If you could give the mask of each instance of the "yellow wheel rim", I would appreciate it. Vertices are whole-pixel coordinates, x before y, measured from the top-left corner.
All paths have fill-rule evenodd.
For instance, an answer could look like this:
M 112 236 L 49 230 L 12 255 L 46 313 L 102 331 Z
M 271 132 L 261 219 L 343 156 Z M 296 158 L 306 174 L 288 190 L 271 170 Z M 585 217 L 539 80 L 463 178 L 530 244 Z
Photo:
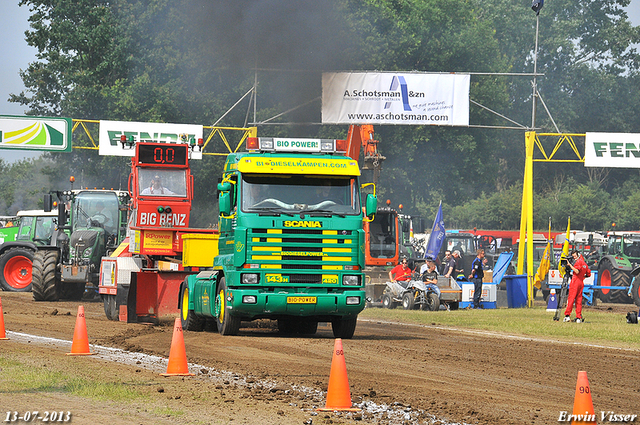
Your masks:
M 184 292 L 183 290 L 182 305 L 182 317 L 183 321 L 187 321 L 188 311 L 188 307 L 189 299 L 188 288 L 185 287 Z
M 218 321 L 219 319 L 219 323 L 223 323 L 225 310 L 225 306 L 224 291 L 222 290 L 220 290 L 219 295 L 218 294 L 220 301 L 220 311 Z

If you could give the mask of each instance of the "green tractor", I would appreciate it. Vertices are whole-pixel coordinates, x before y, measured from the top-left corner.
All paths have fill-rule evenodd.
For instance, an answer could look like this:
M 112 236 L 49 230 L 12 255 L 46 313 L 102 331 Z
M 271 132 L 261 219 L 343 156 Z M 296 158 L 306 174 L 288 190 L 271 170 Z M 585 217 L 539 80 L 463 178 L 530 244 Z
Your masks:
M 4 291 L 19 292 L 31 292 L 32 270 L 32 264 L 33 256 L 38 246 L 50 244 L 55 231 L 57 215 L 53 212 L 46 212 L 42 210 L 19 211 L 15 222 L 20 222 L 18 226 L 3 229 L 15 229 L 15 235 L 9 240 L 5 240 L 0 246 L 0 286 Z
M 627 303 L 634 301 L 633 297 L 629 297 L 629 289 L 632 279 L 632 270 L 640 265 L 640 234 L 636 233 L 611 233 L 608 237 L 606 249 L 599 262 L 598 271 L 598 286 L 602 287 L 599 291 L 598 296 L 602 302 Z M 640 299 L 636 303 L 640 305 Z
M 34 301 L 55 301 L 61 298 L 75 300 L 80 300 L 86 292 L 89 298 L 97 297 L 97 292 L 101 258 L 110 255 L 126 237 L 126 232 L 130 197 L 127 191 L 79 189 L 81 190 L 57 191 L 45 196 L 45 210 L 52 210 L 54 193 L 57 198 L 59 231 L 55 240 L 49 245 L 39 246 L 33 257 L 32 289 Z

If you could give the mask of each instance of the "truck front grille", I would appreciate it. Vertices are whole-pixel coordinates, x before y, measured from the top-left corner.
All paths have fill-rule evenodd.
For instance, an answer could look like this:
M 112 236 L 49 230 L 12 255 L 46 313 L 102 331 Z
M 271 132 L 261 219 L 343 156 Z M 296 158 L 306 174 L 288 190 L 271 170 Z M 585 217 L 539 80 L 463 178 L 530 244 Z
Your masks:
M 358 265 L 358 237 L 357 232 L 346 230 L 298 229 L 284 228 L 282 229 L 248 229 L 247 263 L 258 264 L 267 277 L 277 277 L 277 281 L 292 284 L 308 284 L 312 285 L 337 284 L 340 280 L 338 274 L 344 271 L 346 265 Z

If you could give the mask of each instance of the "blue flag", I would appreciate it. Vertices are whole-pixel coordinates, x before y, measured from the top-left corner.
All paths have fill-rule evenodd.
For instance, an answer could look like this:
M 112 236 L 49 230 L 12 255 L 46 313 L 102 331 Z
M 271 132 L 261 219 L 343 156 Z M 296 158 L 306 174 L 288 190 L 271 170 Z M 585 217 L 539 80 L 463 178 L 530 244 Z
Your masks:
M 544 4 L 544 0 L 534 0 L 532 1 L 532 5 L 531 7 L 534 12 L 536 12 L 536 15 L 539 15 L 539 13 Z
M 429 240 L 428 244 L 425 251 L 425 258 L 429 258 L 435 260 L 440 250 L 445 237 L 445 227 L 443 219 L 442 208 L 441 202 L 440 201 L 439 209 L 436 215 Z

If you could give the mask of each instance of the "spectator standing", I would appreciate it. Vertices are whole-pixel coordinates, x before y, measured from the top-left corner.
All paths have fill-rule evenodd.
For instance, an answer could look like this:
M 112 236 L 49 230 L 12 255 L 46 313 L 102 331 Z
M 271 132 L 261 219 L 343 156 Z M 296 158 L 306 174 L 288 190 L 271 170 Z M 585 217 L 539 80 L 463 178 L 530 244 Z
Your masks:
M 474 284 L 473 308 L 481 308 L 480 300 L 482 293 L 482 283 L 484 276 L 484 271 L 483 266 L 485 253 L 484 249 L 478 249 L 476 257 L 472 263 L 471 268 L 471 273 L 469 277 Z
M 445 266 L 443 274 L 443 275 L 448 278 L 453 276 L 455 280 L 456 274 L 456 260 L 452 255 L 451 251 L 447 250 L 446 252 L 445 250 L 445 256 L 444 260 Z

